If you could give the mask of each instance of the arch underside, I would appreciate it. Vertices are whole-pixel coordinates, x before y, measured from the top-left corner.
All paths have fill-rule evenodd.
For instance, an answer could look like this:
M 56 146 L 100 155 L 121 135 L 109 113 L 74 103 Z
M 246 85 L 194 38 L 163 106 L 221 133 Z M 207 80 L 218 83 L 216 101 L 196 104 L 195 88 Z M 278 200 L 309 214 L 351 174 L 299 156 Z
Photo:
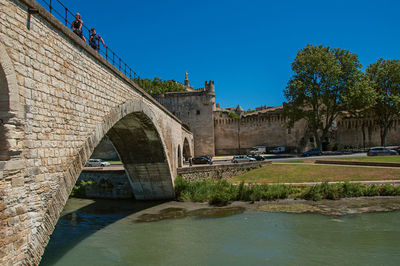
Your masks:
M 188 142 L 187 138 L 184 139 L 183 150 L 183 156 L 185 160 L 188 160 L 191 155 L 189 142 Z
M 9 110 L 9 99 L 8 86 L 6 76 L 4 71 L 0 63 L 0 161 L 4 161 L 9 159 L 9 146 L 7 141 L 6 132 L 6 127 L 4 126 L 7 121 L 7 118 Z
M 140 200 L 153 199 L 169 199 L 174 197 L 174 192 L 171 174 L 166 156 L 161 139 L 153 123 L 144 113 L 139 112 L 135 112 L 127 115 L 116 123 L 106 134 L 114 146 L 123 164 L 132 187 L 135 198 Z

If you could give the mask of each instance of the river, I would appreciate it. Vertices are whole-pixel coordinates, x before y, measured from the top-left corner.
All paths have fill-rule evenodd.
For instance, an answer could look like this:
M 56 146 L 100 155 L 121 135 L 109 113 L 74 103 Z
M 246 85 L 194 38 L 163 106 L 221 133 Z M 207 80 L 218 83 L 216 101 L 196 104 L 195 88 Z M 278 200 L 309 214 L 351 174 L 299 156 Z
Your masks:
M 154 222 L 137 222 L 138 214 L 159 206 L 161 202 L 151 202 L 143 203 L 130 201 L 70 199 L 67 204 L 46 249 L 41 265 L 201 265 L 379 265 L 400 265 L 400 211 L 390 212 L 356 214 L 339 217 L 326 216 L 318 214 L 298 214 L 246 211 L 235 215 L 219 218 L 204 218 L 193 216 L 177 219 L 171 219 Z

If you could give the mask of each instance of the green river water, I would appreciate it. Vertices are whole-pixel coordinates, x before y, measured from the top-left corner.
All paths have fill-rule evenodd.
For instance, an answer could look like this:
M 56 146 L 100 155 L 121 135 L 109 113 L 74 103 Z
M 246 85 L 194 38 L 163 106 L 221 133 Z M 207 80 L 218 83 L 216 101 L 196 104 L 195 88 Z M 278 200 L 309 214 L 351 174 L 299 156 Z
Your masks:
M 119 201 L 70 199 L 67 204 L 46 249 L 41 265 L 215 265 L 400 265 L 400 212 L 371 213 L 333 217 L 316 214 L 301 214 L 271 213 L 248 211 L 243 213 L 221 218 L 208 218 L 190 217 L 152 222 L 136 222 L 138 212 L 151 209 L 161 203 L 135 203 L 131 201 Z

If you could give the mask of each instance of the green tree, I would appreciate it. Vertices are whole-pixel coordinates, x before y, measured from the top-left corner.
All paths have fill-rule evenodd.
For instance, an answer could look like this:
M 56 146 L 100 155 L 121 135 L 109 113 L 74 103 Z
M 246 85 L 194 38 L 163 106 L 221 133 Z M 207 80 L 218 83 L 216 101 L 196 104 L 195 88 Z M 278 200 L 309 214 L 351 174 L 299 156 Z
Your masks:
M 160 94 L 168 92 L 172 92 L 185 91 L 186 87 L 182 84 L 178 82 L 171 80 L 167 80 L 165 81 L 157 77 L 154 77 L 152 81 L 152 79 L 144 79 L 138 78 L 134 79 L 134 82 L 143 89 L 150 94 Z
M 367 118 L 371 116 L 371 109 L 376 103 L 376 94 L 367 75 L 362 73 L 360 81 L 355 86 L 347 88 L 344 92 L 342 96 L 345 105 L 345 109 L 351 117 L 356 119 L 361 120 L 361 128 L 363 139 L 363 146 L 365 149 L 366 143 L 366 133 L 365 131 L 367 123 Z
M 392 127 L 394 121 L 400 117 L 400 60 L 385 60 L 381 58 L 375 63 L 373 63 L 367 67 L 366 72 L 371 81 L 373 89 L 375 90 L 377 96 L 377 100 L 374 110 L 376 121 L 380 127 L 381 146 L 386 146 L 386 137 L 390 128 Z
M 346 50 L 338 48 L 333 49 L 321 45 L 317 46 L 308 45 L 299 51 L 292 65 L 292 69 L 294 74 L 289 81 L 284 93 L 285 97 L 288 101 L 284 106 L 284 116 L 289 119 L 289 126 L 293 126 L 294 122 L 304 118 L 307 122 L 308 129 L 315 138 L 318 148 L 322 149 L 322 142 L 328 141 L 329 131 L 333 122 L 345 109 L 345 105 L 342 96 L 346 90 L 354 88 L 360 81 L 362 77 L 362 73 L 360 70 L 361 64 L 359 63 L 358 56 Z

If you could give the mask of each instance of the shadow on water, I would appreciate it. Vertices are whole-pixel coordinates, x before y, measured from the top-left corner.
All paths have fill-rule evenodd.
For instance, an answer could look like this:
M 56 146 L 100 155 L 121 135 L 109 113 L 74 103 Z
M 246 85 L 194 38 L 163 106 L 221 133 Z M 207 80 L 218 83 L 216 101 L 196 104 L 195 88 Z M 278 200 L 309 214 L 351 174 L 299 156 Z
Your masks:
M 81 200 L 81 202 L 88 202 L 89 204 L 69 212 L 66 207 L 58 221 L 54 231 L 46 248 L 40 265 L 53 265 L 61 258 L 72 248 L 86 238 L 109 225 L 114 223 L 130 215 L 166 202 L 164 201 L 149 201 L 143 202 L 132 199 L 124 200 L 117 200 L 96 199 L 92 200 Z M 79 199 L 73 199 L 79 201 Z

